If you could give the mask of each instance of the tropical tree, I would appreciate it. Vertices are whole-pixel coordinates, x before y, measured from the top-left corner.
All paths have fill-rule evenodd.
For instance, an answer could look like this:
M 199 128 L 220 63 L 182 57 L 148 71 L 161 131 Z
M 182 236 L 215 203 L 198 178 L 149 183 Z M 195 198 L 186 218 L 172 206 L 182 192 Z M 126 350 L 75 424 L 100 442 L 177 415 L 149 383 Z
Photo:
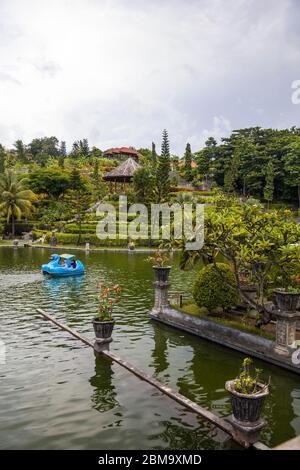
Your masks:
M 285 178 L 286 182 L 291 188 L 295 188 L 297 191 L 298 203 L 298 207 L 300 211 L 300 139 L 299 142 L 291 144 L 288 149 L 288 152 L 285 159 L 285 163 L 284 167 L 285 173 Z
M 240 162 L 240 158 L 238 152 L 234 152 L 233 156 L 231 160 L 228 165 L 224 178 L 224 186 L 225 190 L 229 193 L 234 193 L 237 191 L 238 187 L 239 172 Z
M 220 257 L 228 262 L 234 274 L 234 283 L 228 283 L 228 289 L 238 290 L 240 296 L 247 304 L 256 309 L 259 314 L 259 318 L 257 322 L 258 327 L 270 321 L 272 313 L 267 301 L 271 294 L 273 288 L 288 288 L 295 285 L 295 280 L 298 275 L 300 259 L 299 241 L 300 237 L 300 226 L 289 219 L 290 215 L 289 211 L 269 213 L 261 210 L 257 207 L 244 204 L 231 200 L 232 206 L 222 206 L 218 204 L 208 209 L 205 216 L 204 245 L 200 251 L 183 251 L 182 267 L 187 267 L 200 259 L 209 260 L 218 272 L 217 264 Z M 255 285 L 257 292 L 256 300 L 252 299 L 243 288 L 243 284 L 241 280 L 246 278 L 249 284 Z
M 98 189 L 99 185 L 99 160 L 97 157 L 95 160 L 93 174 L 93 178 L 96 189 Z
M 3 173 L 4 172 L 5 164 L 5 149 L 1 143 L 0 146 L 0 173 Z
M 28 163 L 29 161 L 29 155 L 27 154 L 27 150 L 25 145 L 21 139 L 18 139 L 14 144 L 16 154 L 19 161 L 19 162 L 24 163 Z
M 16 174 L 11 170 L 6 170 L 0 178 L 0 212 L 2 212 L 7 219 L 7 223 L 11 222 L 11 234 L 13 239 L 15 232 L 15 221 L 20 220 L 22 216 L 29 217 L 34 210 L 34 206 L 33 204 L 36 199 L 36 195 L 30 190 L 26 188 L 26 181 L 24 178 L 19 180 Z
M 46 168 L 47 169 L 42 168 L 33 172 L 29 174 L 28 183 L 29 187 L 36 193 L 41 194 L 46 194 L 53 198 L 57 198 L 68 190 L 70 186 L 70 176 L 58 169 Z
M 158 159 L 158 164 L 156 174 L 156 182 L 158 202 L 162 202 L 168 200 L 170 189 L 169 172 L 170 174 L 170 148 L 167 130 L 165 128 L 162 135 L 162 143 L 161 154 Z
M 152 168 L 153 174 L 155 174 L 157 166 L 157 157 L 155 144 L 156 143 L 152 142 L 151 159 Z
M 65 141 L 61 141 L 59 152 L 59 157 L 58 161 L 59 165 L 63 170 L 64 167 L 65 159 L 67 155 L 66 144 L 66 142 Z
M 140 168 L 134 173 L 133 180 L 133 186 L 137 201 L 139 202 L 148 203 L 152 201 L 153 197 L 153 178 L 151 173 L 148 168 Z
M 274 169 L 273 164 L 270 160 L 269 162 L 266 169 L 266 180 L 264 190 L 264 198 L 267 202 L 268 208 L 269 210 L 269 203 L 273 201 L 274 189 Z
M 90 189 L 86 181 L 82 178 L 78 169 L 74 167 L 71 173 L 71 180 L 70 187 L 64 198 L 70 209 L 70 213 L 74 213 L 78 229 L 78 234 L 77 245 L 79 245 L 81 241 L 82 233 L 82 225 L 85 219 L 87 214 L 87 210 L 91 206 L 92 200 L 92 194 Z
M 192 177 L 192 156 L 191 147 L 189 143 L 187 143 L 186 146 L 184 157 L 184 170 L 185 176 L 188 181 L 190 181 Z

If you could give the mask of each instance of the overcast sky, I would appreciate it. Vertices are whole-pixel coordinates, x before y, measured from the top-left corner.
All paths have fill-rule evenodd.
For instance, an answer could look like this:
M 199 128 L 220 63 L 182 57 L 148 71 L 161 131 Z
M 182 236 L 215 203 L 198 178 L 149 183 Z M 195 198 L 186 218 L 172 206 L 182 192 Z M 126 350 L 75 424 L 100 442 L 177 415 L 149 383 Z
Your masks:
M 10 147 L 18 137 L 27 143 L 34 137 L 55 135 L 61 140 L 66 140 L 69 148 L 74 140 L 87 137 L 90 144 L 103 149 L 113 146 L 149 147 L 153 139 L 159 148 L 163 127 L 169 131 L 172 152 L 181 155 L 188 140 L 194 151 L 200 148 L 209 135 L 219 138 L 228 134 L 231 129 L 257 125 L 282 128 L 300 125 L 300 106 L 291 102 L 291 82 L 300 78 L 300 4 L 298 0 L 55 0 L 0 0 L 0 143 Z

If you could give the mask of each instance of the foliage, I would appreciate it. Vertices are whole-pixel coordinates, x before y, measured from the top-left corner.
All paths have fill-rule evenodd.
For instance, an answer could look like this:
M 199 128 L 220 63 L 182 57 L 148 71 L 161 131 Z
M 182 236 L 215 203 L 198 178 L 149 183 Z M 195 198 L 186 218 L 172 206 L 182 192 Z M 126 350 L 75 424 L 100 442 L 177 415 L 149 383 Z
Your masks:
M 195 154 L 199 173 L 205 180 L 213 177 L 217 184 L 222 187 L 226 186 L 229 192 L 236 192 L 246 194 L 262 199 L 264 194 L 265 180 L 265 170 L 271 161 L 274 168 L 274 199 L 296 202 L 300 205 L 300 128 L 277 130 L 254 127 L 233 131 L 229 137 L 221 139 L 221 143 L 218 146 L 213 138 L 208 139 L 205 148 Z
M 101 247 L 121 247 L 128 248 L 128 243 L 127 239 L 119 239 L 118 237 L 115 239 L 99 239 L 95 233 L 87 233 L 86 234 L 84 230 L 81 235 L 80 241 L 80 245 L 84 244 L 87 242 L 94 246 Z M 69 245 L 73 246 L 78 245 L 78 231 L 75 233 L 63 233 L 59 232 L 55 233 L 57 242 L 60 245 Z M 43 235 L 44 231 L 40 230 L 35 230 L 33 233 L 33 237 L 35 240 L 39 238 Z M 136 246 L 145 246 L 145 239 L 135 239 L 134 241 Z M 50 240 L 51 232 L 47 232 L 45 241 L 47 244 Z M 157 246 L 159 240 L 154 240 L 150 242 L 150 246 Z
M 95 159 L 93 174 L 93 177 L 94 183 L 97 189 L 98 189 L 99 185 L 99 160 L 97 159 Z
M 65 165 L 65 160 L 67 156 L 66 143 L 65 141 L 61 141 L 60 147 L 59 150 L 59 157 L 58 162 L 60 167 L 63 169 Z
M 157 156 L 156 151 L 155 144 L 156 143 L 152 142 L 151 156 L 151 160 L 152 170 L 154 174 L 155 174 L 157 166 Z
M 259 329 L 248 324 L 239 322 L 236 320 L 231 320 L 214 316 L 208 316 L 208 309 L 205 307 L 199 307 L 195 304 L 188 304 L 181 307 L 177 305 L 174 305 L 175 308 L 183 313 L 189 314 L 230 327 L 252 334 L 253 334 L 267 338 L 271 340 L 275 340 L 275 335 L 272 333 L 263 329 Z
M 98 285 L 99 292 L 98 295 L 98 313 L 95 319 L 98 321 L 108 321 L 112 320 L 112 316 L 113 308 L 117 300 L 121 293 L 121 289 L 119 285 L 115 285 L 111 283 L 109 284 L 105 284 L 101 282 Z
M 217 263 L 218 272 L 214 264 L 207 265 L 201 269 L 196 279 L 193 289 L 193 296 L 197 305 L 200 307 L 205 307 L 211 311 L 219 307 L 223 309 L 227 309 L 237 304 L 238 302 L 238 296 L 236 291 L 228 289 L 227 283 L 234 284 L 234 276 L 230 268 L 227 264 Z
M 11 170 L 6 170 L 0 179 L 0 212 L 5 215 L 7 222 L 11 221 L 11 229 L 12 237 L 14 236 L 15 226 L 15 219 L 20 220 L 22 216 L 27 217 L 32 214 L 34 208 L 33 204 L 36 200 L 36 195 L 30 190 L 26 189 L 24 179 L 19 180 L 16 174 Z
M 5 165 L 5 151 L 4 147 L 0 144 L 0 174 L 3 173 L 4 173 Z
M 272 161 L 269 161 L 266 170 L 266 177 L 264 191 L 264 199 L 268 202 L 268 206 L 269 208 L 269 203 L 272 202 L 274 193 L 274 169 Z
M 133 180 L 133 186 L 137 201 L 138 202 L 147 203 L 151 202 L 153 196 L 154 184 L 152 175 L 148 168 L 140 168 L 134 173 Z
M 217 260 L 220 256 L 228 262 L 232 268 L 234 275 L 234 283 L 227 282 L 228 288 L 232 290 L 238 289 L 241 298 L 260 313 L 260 319 L 256 326 L 269 322 L 271 313 L 266 303 L 266 299 L 273 288 L 278 287 L 287 288 L 299 273 L 300 253 L 300 226 L 291 221 L 289 211 L 267 213 L 257 207 L 247 205 L 231 200 L 231 205 L 223 205 L 221 197 L 219 205 L 207 209 L 205 219 L 204 246 L 200 251 L 183 252 L 182 266 L 186 267 L 194 264 L 197 260 L 210 259 L 218 271 Z M 253 301 L 242 289 L 239 277 L 245 273 L 250 283 L 255 285 L 257 289 L 257 301 Z
M 187 143 L 186 146 L 184 157 L 184 174 L 187 181 L 190 181 L 192 176 L 192 156 L 191 147 L 189 143 Z
M 238 188 L 239 173 L 240 163 L 240 159 L 239 152 L 235 151 L 231 160 L 226 169 L 226 171 L 224 177 L 224 189 L 229 193 L 236 193 Z
M 33 172 L 28 175 L 28 184 L 30 188 L 36 193 L 41 194 L 46 194 L 54 198 L 58 197 L 69 189 L 70 185 L 70 176 L 58 169 L 47 168 L 45 169 L 39 169 Z
M 152 262 L 156 267 L 164 267 L 169 266 L 170 260 L 170 256 L 168 251 L 162 251 L 159 249 L 153 256 L 149 256 L 147 259 L 148 262 Z
M 168 200 L 170 189 L 169 172 L 170 174 L 170 147 L 169 143 L 168 134 L 164 129 L 162 137 L 162 143 L 161 154 L 158 158 L 158 164 L 156 174 L 156 178 L 157 194 L 158 202 L 163 202 Z
M 176 195 L 172 197 L 172 202 L 177 203 L 183 206 L 185 204 L 196 204 L 197 202 L 197 198 L 194 194 L 193 192 L 179 192 L 174 194 Z
M 51 200 L 48 204 L 41 207 L 38 212 L 38 218 L 41 224 L 51 228 L 54 222 L 57 221 L 63 220 L 65 215 L 67 217 L 69 214 L 68 206 L 64 201 L 60 200 Z
M 245 358 L 242 365 L 242 369 L 238 377 L 234 380 L 233 385 L 236 392 L 246 395 L 255 395 L 260 393 L 269 386 L 264 384 L 263 388 L 261 387 L 260 378 L 262 371 L 261 369 L 255 368 L 253 370 L 253 362 L 251 358 Z
M 70 154 L 71 158 L 76 159 L 82 158 L 86 158 L 90 156 L 90 151 L 88 141 L 88 139 L 84 138 L 86 139 L 76 141 L 73 143 L 72 150 Z
M 74 167 L 71 174 L 70 179 L 70 188 L 65 197 L 65 201 L 69 206 L 69 213 L 75 215 L 75 219 L 78 227 L 78 234 L 77 245 L 79 245 L 81 241 L 82 229 L 82 225 L 85 219 L 87 210 L 90 206 L 92 201 L 92 196 L 91 191 L 87 184 L 80 174 L 76 167 Z

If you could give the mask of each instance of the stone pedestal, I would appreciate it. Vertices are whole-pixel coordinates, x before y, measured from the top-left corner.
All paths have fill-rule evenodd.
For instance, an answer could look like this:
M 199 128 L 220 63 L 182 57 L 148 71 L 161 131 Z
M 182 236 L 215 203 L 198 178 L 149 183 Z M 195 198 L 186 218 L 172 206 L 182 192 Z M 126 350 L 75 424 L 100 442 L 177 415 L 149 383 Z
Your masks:
M 243 422 L 236 420 L 234 416 L 232 415 L 226 419 L 232 426 L 235 440 L 241 443 L 246 448 L 259 441 L 260 437 L 260 433 L 262 429 L 266 426 L 266 422 L 261 419 L 253 423 L 247 422 Z
M 297 320 L 299 320 L 299 312 L 285 312 L 278 309 L 275 314 L 277 319 L 276 326 L 276 345 L 274 349 L 275 352 L 281 355 L 290 356 L 292 352 L 296 349 L 296 330 Z
M 162 312 L 165 308 L 169 306 L 168 297 L 168 292 L 169 284 L 168 282 L 162 283 L 163 282 L 158 283 L 157 281 L 154 283 L 155 287 L 155 294 L 154 307 L 153 309 L 154 313 L 158 314 Z
M 168 294 L 168 290 L 170 285 L 169 280 L 169 273 L 170 267 L 164 268 L 160 268 L 154 267 L 155 276 L 155 280 L 154 285 L 155 293 L 154 306 L 151 313 L 158 316 L 161 312 L 162 313 L 165 308 L 169 307 Z
M 99 338 L 95 338 L 94 345 L 94 349 L 96 352 L 100 352 L 105 351 L 103 350 L 109 351 L 109 346 L 112 341 L 113 341 L 112 337 L 108 338 L 100 339 Z

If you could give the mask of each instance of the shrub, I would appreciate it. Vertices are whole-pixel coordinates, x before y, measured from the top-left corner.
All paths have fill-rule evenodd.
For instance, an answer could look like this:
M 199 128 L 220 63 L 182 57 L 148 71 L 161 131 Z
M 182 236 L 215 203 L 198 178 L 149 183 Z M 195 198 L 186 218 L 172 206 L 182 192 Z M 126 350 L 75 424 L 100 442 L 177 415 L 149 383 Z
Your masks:
M 227 283 L 234 284 L 234 276 L 229 265 L 222 263 L 217 263 L 218 271 L 216 269 L 213 264 L 204 267 L 199 273 L 194 284 L 193 291 L 193 296 L 197 305 L 200 307 L 205 307 L 210 311 L 214 310 L 218 308 L 227 309 L 238 303 L 239 298 L 237 292 L 236 292 L 228 287 Z

